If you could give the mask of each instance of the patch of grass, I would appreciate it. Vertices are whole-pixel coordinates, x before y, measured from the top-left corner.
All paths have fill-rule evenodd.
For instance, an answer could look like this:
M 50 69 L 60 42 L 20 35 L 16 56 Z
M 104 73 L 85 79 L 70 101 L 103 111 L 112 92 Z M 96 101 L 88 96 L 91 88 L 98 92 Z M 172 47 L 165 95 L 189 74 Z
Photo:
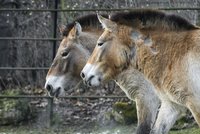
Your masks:
M 192 128 L 190 128 L 176 131 L 170 131 L 170 134 L 200 134 L 200 128 L 194 127 Z

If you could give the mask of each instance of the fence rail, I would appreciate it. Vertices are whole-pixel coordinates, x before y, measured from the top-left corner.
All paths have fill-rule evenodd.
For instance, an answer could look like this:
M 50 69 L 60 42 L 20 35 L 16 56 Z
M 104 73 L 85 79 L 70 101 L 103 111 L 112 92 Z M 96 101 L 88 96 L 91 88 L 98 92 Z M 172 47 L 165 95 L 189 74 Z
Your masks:
M 0 67 L 0 70 L 47 70 L 50 68 L 48 67 Z
M 28 38 L 14 37 L 0 37 L 0 40 L 26 40 L 37 41 L 35 40 L 44 41 L 59 41 L 62 39 L 58 38 L 30 38 L 26 37 Z
M 102 98 L 107 99 L 105 98 L 114 99 L 127 98 L 127 96 L 66 96 L 62 97 L 58 97 L 58 99 L 98 99 Z M 45 96 L 32 96 L 22 95 L 14 96 L 0 95 L 0 99 L 8 98 L 10 99 L 14 99 L 27 98 L 32 99 L 37 98 L 52 99 L 53 99 L 53 97 Z
M 85 11 L 83 12 L 96 11 L 124 11 L 129 10 L 142 9 L 140 8 L 111 8 L 113 9 L 104 8 L 88 9 L 18 9 L 7 8 L 3 9 L 0 9 L 0 11 L 24 11 L 39 12 L 81 12 Z M 200 10 L 200 7 L 180 7 L 176 8 L 147 8 L 150 9 L 165 10 Z

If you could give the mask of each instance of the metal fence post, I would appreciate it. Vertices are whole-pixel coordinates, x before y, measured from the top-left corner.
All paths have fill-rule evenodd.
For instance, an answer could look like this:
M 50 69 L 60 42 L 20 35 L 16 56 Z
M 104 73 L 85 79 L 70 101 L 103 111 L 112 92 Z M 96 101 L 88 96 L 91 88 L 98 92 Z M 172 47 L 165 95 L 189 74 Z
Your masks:
M 53 120 L 53 98 L 48 98 L 48 105 L 47 109 L 48 113 L 48 120 L 49 118 L 48 122 L 47 127 L 51 127 Z
M 57 12 L 59 11 L 54 11 L 53 24 L 53 38 L 56 38 L 57 36 Z M 53 42 L 53 58 L 52 56 L 53 60 L 56 54 L 56 42 L 57 44 L 56 40 L 54 41 Z M 54 7 L 55 10 L 59 9 L 58 8 L 58 0 L 55 0 Z
M 47 107 L 49 119 L 48 123 L 48 127 L 51 127 L 53 120 L 53 98 L 49 98 L 48 101 L 48 109 Z M 53 38 L 55 39 L 57 36 L 57 11 L 54 11 L 53 18 Z M 53 40 L 53 49 L 52 60 L 53 60 L 56 54 L 56 45 L 57 41 L 55 40 Z M 55 0 L 54 7 L 55 10 L 58 9 L 58 0 Z

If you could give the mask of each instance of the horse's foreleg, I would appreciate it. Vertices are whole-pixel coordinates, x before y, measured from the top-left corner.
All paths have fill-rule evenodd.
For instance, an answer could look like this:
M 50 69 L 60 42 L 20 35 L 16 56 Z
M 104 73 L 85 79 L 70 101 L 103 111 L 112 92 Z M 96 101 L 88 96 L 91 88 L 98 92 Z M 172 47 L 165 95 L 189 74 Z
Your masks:
M 161 105 L 158 115 L 157 119 L 154 125 L 152 131 L 151 129 L 151 134 L 167 134 L 176 121 L 181 111 L 179 106 L 178 105 L 173 103 L 174 102 L 165 101 L 161 103 Z
M 149 134 L 151 129 L 151 116 L 147 107 L 145 103 L 144 104 L 144 100 L 138 99 L 136 99 L 137 115 L 138 122 L 138 126 L 137 129 L 136 134 Z
M 137 111 L 138 125 L 136 133 L 139 134 L 149 134 L 154 123 L 156 119 L 157 114 L 160 103 L 160 102 L 156 95 L 154 98 L 146 100 L 144 96 L 140 97 L 137 97 L 136 100 Z
M 191 111 L 192 114 L 199 126 L 200 126 L 200 101 L 196 100 L 194 100 L 194 98 L 190 99 L 186 104 L 187 108 Z

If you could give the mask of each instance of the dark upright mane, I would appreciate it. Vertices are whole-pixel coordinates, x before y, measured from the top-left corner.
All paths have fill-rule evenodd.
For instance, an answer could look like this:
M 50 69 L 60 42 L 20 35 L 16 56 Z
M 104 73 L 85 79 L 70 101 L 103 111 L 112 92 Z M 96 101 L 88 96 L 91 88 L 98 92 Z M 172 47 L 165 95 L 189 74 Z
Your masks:
M 76 19 L 72 22 L 66 25 L 66 27 L 63 33 L 63 36 L 68 36 L 69 31 L 72 29 L 75 23 L 75 22 L 79 22 L 83 29 L 89 27 L 97 28 L 101 28 L 101 25 L 98 19 L 96 14 L 91 14 L 87 15 L 80 17 Z M 104 14 L 101 15 L 105 17 L 108 18 L 108 15 Z
M 198 27 L 192 24 L 185 19 L 179 16 L 175 15 L 166 14 L 163 12 L 155 10 L 145 9 L 138 9 L 140 10 L 135 10 L 128 12 L 119 12 L 112 15 L 111 15 L 110 19 L 115 22 L 119 24 L 121 24 L 134 27 L 134 21 L 135 23 L 137 19 L 138 20 L 142 23 L 142 26 L 144 26 L 144 28 L 154 28 L 172 30 L 190 30 L 197 29 Z

